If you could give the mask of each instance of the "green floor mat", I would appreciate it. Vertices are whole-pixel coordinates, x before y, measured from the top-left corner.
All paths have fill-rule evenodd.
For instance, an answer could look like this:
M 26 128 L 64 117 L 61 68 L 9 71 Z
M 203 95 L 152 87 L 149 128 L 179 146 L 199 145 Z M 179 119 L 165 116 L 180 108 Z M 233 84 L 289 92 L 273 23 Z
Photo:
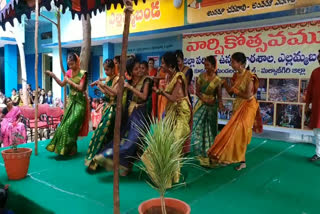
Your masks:
M 166 196 L 180 199 L 190 204 L 193 213 L 254 214 L 259 213 L 294 213 L 319 214 L 317 203 L 320 189 L 317 185 L 320 177 L 320 164 L 307 162 L 307 157 L 312 156 L 314 152 L 314 146 L 303 144 L 293 144 L 277 141 L 254 138 L 248 148 L 247 155 L 247 168 L 239 172 L 235 171 L 232 166 L 215 169 L 205 169 L 188 165 L 184 166 L 182 170 L 183 184 L 169 190 Z M 48 141 L 39 142 L 39 156 L 32 155 L 28 177 L 19 181 L 8 181 L 2 159 L 0 163 L 0 184 L 10 184 L 10 193 L 7 207 L 18 214 L 33 213 L 55 213 L 59 214 L 72 213 L 93 213 L 97 214 L 113 213 L 113 173 L 101 170 L 93 174 L 88 173 L 84 164 L 84 159 L 91 135 L 77 142 L 79 152 L 75 157 L 61 158 L 45 150 Z M 133 173 L 120 179 L 120 197 L 121 213 L 135 214 L 140 203 L 151 198 L 158 197 L 158 193 L 145 182 L 148 177 L 135 167 Z M 23 146 L 34 148 L 33 142 Z

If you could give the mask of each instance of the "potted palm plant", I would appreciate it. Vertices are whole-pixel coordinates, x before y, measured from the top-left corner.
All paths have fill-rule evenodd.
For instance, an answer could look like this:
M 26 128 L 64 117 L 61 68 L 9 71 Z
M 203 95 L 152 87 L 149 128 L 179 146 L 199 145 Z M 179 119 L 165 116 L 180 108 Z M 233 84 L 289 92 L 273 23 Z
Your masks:
M 137 166 L 147 173 L 152 182 L 150 185 L 159 192 L 160 198 L 151 199 L 140 204 L 139 209 L 139 214 L 158 213 L 167 214 L 174 213 L 189 214 L 191 209 L 189 205 L 180 200 L 172 198 L 165 198 L 166 190 L 172 186 L 172 181 L 177 172 L 180 172 L 180 166 L 188 159 L 181 156 L 182 147 L 187 137 L 179 140 L 175 139 L 173 125 L 174 122 L 169 116 L 161 120 L 152 120 L 150 129 L 146 127 L 139 129 L 141 136 L 143 136 L 141 146 L 144 152 L 141 158 L 143 165 Z
M 2 156 L 4 160 L 6 170 L 8 178 L 11 180 L 18 180 L 23 178 L 26 177 L 28 171 L 31 153 L 32 153 L 32 149 L 28 148 L 18 148 L 17 146 L 20 139 L 24 139 L 24 137 L 17 132 L 12 133 L 12 142 L 11 147 L 12 148 L 1 151 Z

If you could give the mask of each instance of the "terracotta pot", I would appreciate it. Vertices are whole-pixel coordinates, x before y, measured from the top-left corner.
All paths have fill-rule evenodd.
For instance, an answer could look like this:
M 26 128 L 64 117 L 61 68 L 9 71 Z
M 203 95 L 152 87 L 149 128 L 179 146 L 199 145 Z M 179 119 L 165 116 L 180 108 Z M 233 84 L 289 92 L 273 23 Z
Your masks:
M 26 177 L 28 171 L 31 153 L 32 153 L 32 149 L 28 148 L 18 148 L 16 153 L 13 149 L 9 149 L 1 151 L 1 153 L 5 163 L 5 166 L 8 178 L 11 180 L 18 180 Z
M 180 213 L 186 214 L 190 214 L 191 210 L 190 206 L 186 203 L 180 200 L 172 198 L 165 198 L 165 203 L 167 208 L 168 207 L 172 208 L 176 210 Z M 153 207 L 160 207 L 161 205 L 161 203 L 160 198 L 155 198 L 147 201 L 142 202 L 138 208 L 139 214 L 145 214 L 147 211 Z

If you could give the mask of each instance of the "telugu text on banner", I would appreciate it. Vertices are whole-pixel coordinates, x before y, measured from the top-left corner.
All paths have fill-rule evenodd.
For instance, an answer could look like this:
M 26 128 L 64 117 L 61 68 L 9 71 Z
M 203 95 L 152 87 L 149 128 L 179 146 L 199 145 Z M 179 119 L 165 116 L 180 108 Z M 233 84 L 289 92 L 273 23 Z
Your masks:
M 185 5 L 187 13 L 187 23 L 196 23 L 205 22 L 236 17 L 252 15 L 289 10 L 316 5 L 319 5 L 320 0 L 187 0 L 187 4 Z
M 130 33 L 147 31 L 175 27 L 184 25 L 184 4 L 179 8 L 175 8 L 172 1 L 146 0 L 146 4 L 139 4 L 133 6 L 134 11 L 131 17 L 130 28 Z M 120 6 L 116 9 L 112 8 L 106 12 L 107 20 L 107 36 L 118 35 L 122 34 L 123 30 L 124 20 L 124 15 L 123 10 Z
M 320 48 L 320 21 L 308 22 L 284 25 L 224 32 L 214 32 L 183 35 L 183 50 L 185 54 L 185 64 L 194 69 L 195 74 L 203 72 L 204 70 L 203 62 L 205 57 L 211 55 L 216 55 L 218 63 L 218 73 L 223 76 L 231 76 L 234 72 L 230 65 L 231 59 L 231 55 L 235 52 L 242 52 L 246 54 L 251 70 L 256 73 L 260 78 L 309 78 L 313 69 L 319 66 L 317 59 L 318 51 Z

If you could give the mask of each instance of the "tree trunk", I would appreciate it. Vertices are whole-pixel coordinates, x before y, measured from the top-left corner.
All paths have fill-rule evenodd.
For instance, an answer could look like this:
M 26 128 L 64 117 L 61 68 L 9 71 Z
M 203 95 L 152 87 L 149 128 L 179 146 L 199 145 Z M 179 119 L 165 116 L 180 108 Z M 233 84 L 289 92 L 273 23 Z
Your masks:
M 38 35 L 39 17 L 39 2 L 40 1 L 36 0 L 35 13 L 35 83 L 36 87 L 35 100 L 35 138 L 35 155 L 39 154 L 38 153 Z
M 40 14 L 41 16 L 49 21 L 54 25 L 57 27 L 58 37 L 59 59 L 61 71 L 63 74 L 64 77 L 66 73 L 64 68 L 63 65 L 62 53 L 61 40 L 61 15 L 59 9 L 57 9 L 57 23 L 52 20 L 49 18 L 45 16 Z M 64 110 L 66 110 L 67 102 L 67 87 L 64 87 L 64 102 L 63 100 L 64 106 Z
M 19 52 L 20 58 L 21 72 L 22 88 L 23 92 L 23 96 L 21 98 L 24 106 L 28 106 L 29 104 L 28 94 L 27 89 L 27 80 L 26 67 L 25 56 L 24 47 L 23 43 L 21 43 L 17 41 Z
M 83 40 L 81 48 L 80 59 L 80 65 L 81 69 L 87 71 L 88 73 L 89 62 L 91 50 L 91 27 L 90 16 L 88 13 L 85 20 L 84 14 L 82 17 L 83 36 Z
M 59 10 L 57 10 L 57 24 L 58 38 L 59 54 L 60 64 L 61 70 L 63 74 L 64 76 L 66 72 L 65 71 L 63 65 L 62 53 L 61 40 L 61 15 Z M 66 110 L 67 102 L 66 104 L 67 98 L 67 87 L 64 87 L 64 103 L 63 101 L 64 107 L 64 111 Z
M 20 40 L 19 33 L 16 28 L 18 27 L 18 21 L 13 28 L 13 32 L 12 32 L 15 36 L 19 52 L 20 59 L 21 73 L 22 85 L 23 95 L 21 98 L 25 106 L 28 106 L 29 104 L 27 89 L 27 80 L 26 65 L 25 58 L 24 45 L 22 41 Z
M 126 7 L 129 3 L 129 7 L 125 9 L 125 20 L 123 33 L 122 44 L 121 65 L 120 69 L 119 90 L 118 88 L 117 100 L 116 115 L 114 133 L 114 153 L 113 157 L 114 167 L 114 185 L 113 189 L 114 189 L 113 193 L 114 203 L 114 214 L 120 214 L 120 210 L 119 187 L 119 160 L 120 138 L 120 131 L 122 107 L 122 100 L 124 88 L 124 76 L 126 64 L 127 56 L 128 41 L 130 22 L 130 17 L 132 13 L 132 8 L 128 8 L 133 5 L 131 0 L 124 0 Z

